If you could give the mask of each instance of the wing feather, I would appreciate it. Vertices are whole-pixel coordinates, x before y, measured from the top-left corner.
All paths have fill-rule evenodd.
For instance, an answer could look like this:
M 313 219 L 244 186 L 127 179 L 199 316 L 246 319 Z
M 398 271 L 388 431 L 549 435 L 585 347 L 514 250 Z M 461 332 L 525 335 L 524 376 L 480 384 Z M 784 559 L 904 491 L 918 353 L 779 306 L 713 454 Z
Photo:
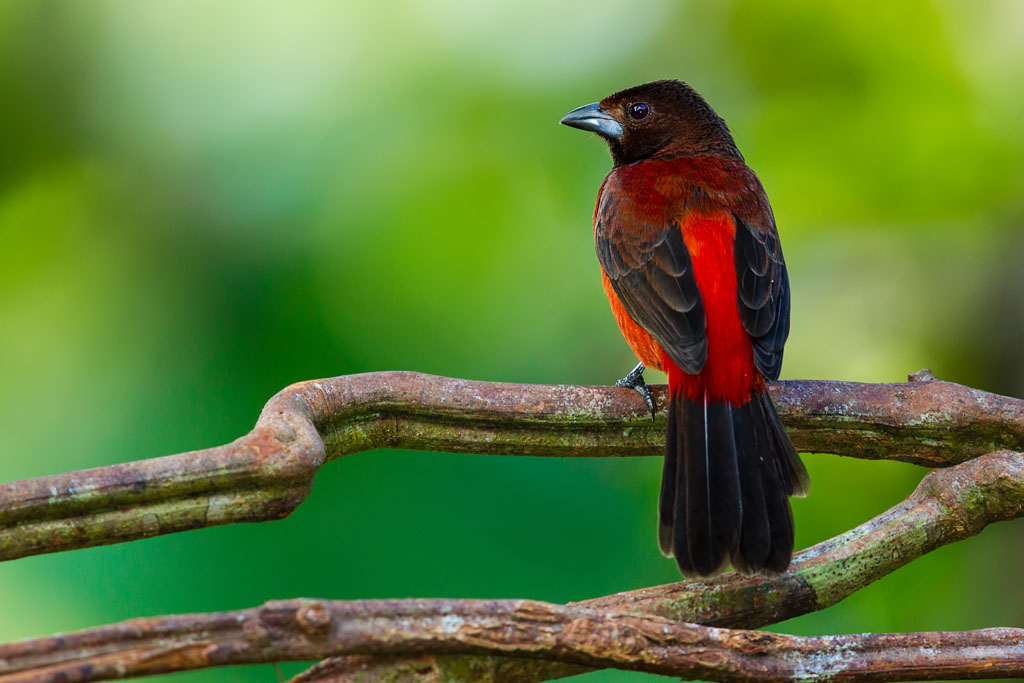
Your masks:
M 630 317 L 648 332 L 676 364 L 687 373 L 696 374 L 703 368 L 707 357 L 706 323 L 703 305 L 694 275 L 692 263 L 678 223 L 670 222 L 663 226 L 637 226 L 635 217 L 623 216 L 615 201 L 603 197 L 595 223 L 595 240 L 598 259 L 614 290 Z M 633 220 L 630 229 L 624 229 L 620 221 Z
M 759 226 L 735 216 L 736 230 L 734 252 L 737 277 L 737 297 L 742 325 L 753 340 L 755 364 L 768 380 L 777 380 L 781 369 L 784 346 L 788 337 L 790 320 L 790 298 L 788 274 L 774 225 Z

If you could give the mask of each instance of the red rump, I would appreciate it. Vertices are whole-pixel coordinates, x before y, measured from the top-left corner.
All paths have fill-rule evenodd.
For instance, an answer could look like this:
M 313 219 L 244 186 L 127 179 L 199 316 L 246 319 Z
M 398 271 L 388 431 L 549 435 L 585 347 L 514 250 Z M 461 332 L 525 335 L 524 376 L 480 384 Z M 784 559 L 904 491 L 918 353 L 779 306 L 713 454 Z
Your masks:
M 669 377 L 669 388 L 674 395 L 685 393 L 691 400 L 698 401 L 707 393 L 709 402 L 725 400 L 734 405 L 741 405 L 749 401 L 753 388 L 764 388 L 764 380 L 754 366 L 751 341 L 740 320 L 737 304 L 737 288 L 734 255 L 735 224 L 731 215 L 704 215 L 689 213 L 682 224 L 683 237 L 693 261 L 694 274 L 704 304 L 707 323 L 708 354 L 704 369 L 696 376 L 685 373 L 663 351 L 661 355 L 662 367 Z

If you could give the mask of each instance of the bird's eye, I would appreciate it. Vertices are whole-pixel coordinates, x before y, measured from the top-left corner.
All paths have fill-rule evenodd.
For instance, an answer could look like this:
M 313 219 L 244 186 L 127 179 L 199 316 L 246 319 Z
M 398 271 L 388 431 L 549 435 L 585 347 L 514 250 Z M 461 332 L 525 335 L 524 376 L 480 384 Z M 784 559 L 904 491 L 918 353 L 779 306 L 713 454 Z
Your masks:
M 631 119 L 636 120 L 641 120 L 645 118 L 649 115 L 650 111 L 649 105 L 643 102 L 637 102 L 628 105 L 627 112 Z

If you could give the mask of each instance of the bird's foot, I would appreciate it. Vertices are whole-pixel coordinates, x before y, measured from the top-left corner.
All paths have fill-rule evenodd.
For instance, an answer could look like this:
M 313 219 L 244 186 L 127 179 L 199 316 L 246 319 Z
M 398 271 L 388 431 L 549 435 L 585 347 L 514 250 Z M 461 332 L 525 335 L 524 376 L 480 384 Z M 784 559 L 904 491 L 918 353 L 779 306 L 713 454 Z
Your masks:
M 656 410 L 652 393 L 644 380 L 643 375 L 645 369 L 644 364 L 640 363 L 623 378 L 616 381 L 616 386 L 633 388 L 643 397 L 652 415 L 652 420 L 655 419 Z

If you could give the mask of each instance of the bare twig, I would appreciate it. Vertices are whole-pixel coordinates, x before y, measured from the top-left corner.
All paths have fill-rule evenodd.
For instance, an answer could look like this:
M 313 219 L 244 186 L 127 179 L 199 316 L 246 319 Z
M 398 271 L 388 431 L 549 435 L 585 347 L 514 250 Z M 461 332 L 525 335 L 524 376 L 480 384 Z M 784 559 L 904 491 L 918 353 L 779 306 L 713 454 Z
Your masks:
M 664 436 L 664 412 L 652 423 L 641 398 L 626 388 L 526 385 L 479 382 L 400 372 L 383 372 L 304 382 L 289 387 L 270 400 L 252 432 L 230 444 L 204 450 L 0 485 L 0 560 L 113 543 L 222 524 L 284 518 L 308 496 L 316 472 L 325 461 L 372 448 L 390 447 L 512 455 L 593 456 L 651 455 L 660 453 Z M 1024 402 L 940 381 L 874 385 L 836 382 L 790 381 L 771 387 L 781 413 L 799 449 L 868 458 L 887 458 L 934 466 L 954 464 L 996 449 L 1024 449 Z M 659 406 L 665 403 L 664 387 L 654 389 Z
M 311 659 L 347 654 L 482 654 L 545 660 L 526 668 L 528 676 L 502 680 L 543 680 L 581 671 L 580 666 L 625 668 L 714 680 L 779 680 L 796 675 L 833 675 L 842 680 L 888 680 L 1010 676 L 1024 673 L 1024 632 L 1005 629 L 968 633 L 804 638 L 686 625 L 673 620 L 683 617 L 714 623 L 761 625 L 824 607 L 932 548 L 976 533 L 988 523 L 1024 515 L 1024 453 L 1000 452 L 929 474 L 908 500 L 867 524 L 802 553 L 792 573 L 778 577 L 746 579 L 734 576 L 625 593 L 567 607 L 527 601 L 421 600 L 336 602 L 307 600 L 277 602 L 244 611 L 134 620 L 87 631 L 0 646 L 0 682 L 93 681 L 232 664 Z M 488 663 L 461 659 L 466 668 Z

